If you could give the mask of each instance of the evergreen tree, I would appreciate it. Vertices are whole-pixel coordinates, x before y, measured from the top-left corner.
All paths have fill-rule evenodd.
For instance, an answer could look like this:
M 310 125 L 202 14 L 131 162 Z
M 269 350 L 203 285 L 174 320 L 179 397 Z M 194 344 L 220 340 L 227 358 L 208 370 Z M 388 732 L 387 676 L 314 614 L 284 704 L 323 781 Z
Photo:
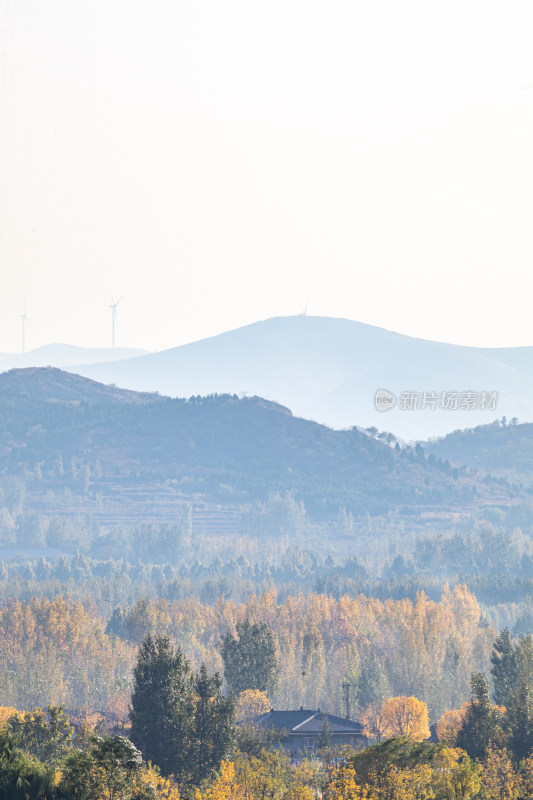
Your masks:
M 217 672 L 210 678 L 203 664 L 194 680 L 194 686 L 196 701 L 190 739 L 190 746 L 188 760 L 188 768 L 191 784 L 196 785 L 212 771 L 218 769 L 222 760 L 226 758 L 235 738 L 235 703 L 233 697 L 225 698 L 221 693 L 222 679 Z
M 196 785 L 214 770 L 218 769 L 222 760 L 226 757 L 233 743 L 235 731 L 235 708 L 233 698 L 224 698 L 221 691 L 222 679 L 217 672 L 210 678 L 204 665 L 194 675 L 188 661 L 179 648 L 173 649 L 167 637 L 146 636 L 139 650 L 138 660 L 134 670 L 134 685 L 130 707 L 131 740 L 141 751 L 145 759 L 157 765 L 165 777 L 173 773 L 180 783 L 186 786 Z
M 510 634 L 508 628 L 504 628 L 494 643 L 491 658 L 492 665 L 491 671 L 494 686 L 493 693 L 494 700 L 497 705 L 507 707 L 511 695 L 516 688 L 518 676 L 518 670 L 517 647 Z
M 533 693 L 533 637 L 529 632 L 519 642 L 516 655 L 518 676 L 526 681 L 529 688 Z
M 325 749 L 330 747 L 331 743 L 331 738 L 332 730 L 327 716 L 322 714 L 323 724 L 318 741 L 318 746 L 319 750 Z
M 516 681 L 515 686 L 507 700 L 505 719 L 505 729 L 508 736 L 508 745 L 516 759 L 520 760 L 529 756 L 533 750 L 533 637 L 528 633 L 516 646 L 515 654 L 516 670 Z
M 236 624 L 237 638 L 233 637 L 229 630 L 221 639 L 221 653 L 224 663 L 224 675 L 231 690 L 237 694 L 250 689 L 266 692 L 271 695 L 274 691 L 277 678 L 278 668 L 274 638 L 271 628 L 265 623 L 252 623 L 247 619 Z
M 59 789 L 60 796 L 74 800 L 102 800 L 102 798 L 116 798 L 122 800 L 147 800 L 154 797 L 153 791 L 149 793 L 136 785 L 135 778 L 142 769 L 142 755 L 127 738 L 119 736 L 93 736 L 89 750 L 74 750 L 68 755 L 62 768 Z
M 175 652 L 166 636 L 153 638 L 149 634 L 143 641 L 139 650 L 137 663 L 134 669 L 134 681 L 130 707 L 131 740 L 141 751 L 145 760 L 155 763 L 165 776 L 183 773 L 187 766 L 187 753 L 189 746 L 190 725 L 194 710 L 194 696 L 192 678 L 189 662 L 178 647 Z
M 518 762 L 528 757 L 533 749 L 533 696 L 527 680 L 525 676 L 520 676 L 518 684 L 510 698 L 505 716 L 505 727 L 508 737 L 508 745 Z
M 391 691 L 387 677 L 384 670 L 378 661 L 374 653 L 371 653 L 362 663 L 357 690 L 357 700 L 360 708 L 363 709 L 369 706 L 381 706 L 384 700 L 391 695 Z
M 0 731 L 0 798 L 5 798 L 11 800 L 54 800 L 56 794 L 52 771 L 45 765 L 24 753 L 16 747 L 16 743 L 12 734 L 7 731 Z
M 456 746 L 466 751 L 472 759 L 484 759 L 490 747 L 501 743 L 503 737 L 502 724 L 502 715 L 499 709 L 493 706 L 490 701 L 489 688 L 487 681 L 483 673 L 473 673 L 471 681 L 471 699 L 462 725 L 457 735 Z

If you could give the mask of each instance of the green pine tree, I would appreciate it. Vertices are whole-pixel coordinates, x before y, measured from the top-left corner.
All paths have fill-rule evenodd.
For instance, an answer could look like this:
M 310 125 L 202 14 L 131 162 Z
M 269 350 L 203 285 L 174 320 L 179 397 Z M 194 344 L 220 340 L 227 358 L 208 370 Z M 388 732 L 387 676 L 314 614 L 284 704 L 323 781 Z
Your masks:
M 52 772 L 50 768 L 20 750 L 16 745 L 15 737 L 8 730 L 0 731 L 0 798 L 5 798 L 11 800 L 55 800 L 56 794 Z
M 224 665 L 224 675 L 231 690 L 237 694 L 249 689 L 263 691 L 270 695 L 274 693 L 277 680 L 278 666 L 274 637 L 271 628 L 265 623 L 252 623 L 247 619 L 236 624 L 237 638 L 228 632 L 222 637 L 220 647 Z
M 516 688 L 518 676 L 518 670 L 517 647 L 510 634 L 508 629 L 505 627 L 495 641 L 493 647 L 493 651 L 491 655 L 491 671 L 494 686 L 493 693 L 494 700 L 497 705 L 507 707 L 511 695 Z
M 463 722 L 456 739 L 456 746 L 465 750 L 472 759 L 484 759 L 491 746 L 501 744 L 503 740 L 502 715 L 500 711 L 491 704 L 488 683 L 483 673 L 473 673 L 471 680 L 471 701 Z
M 321 715 L 323 720 L 323 724 L 318 741 L 318 749 L 320 750 L 325 749 L 330 747 L 331 741 L 332 730 L 327 715 Z
M 363 660 L 359 677 L 357 689 L 357 700 L 360 708 L 363 709 L 371 705 L 381 705 L 384 700 L 392 694 L 386 674 L 383 668 L 377 659 L 374 653 L 370 653 L 370 655 Z
M 221 690 L 222 680 L 219 674 L 215 673 L 212 677 L 208 677 L 206 667 L 202 665 L 194 681 L 194 688 L 196 696 L 196 702 L 190 739 L 188 762 L 188 768 L 191 784 L 196 785 L 212 771 L 218 769 L 222 760 L 226 758 L 235 740 L 235 704 L 233 696 L 224 697 Z
M 186 787 L 194 786 L 218 768 L 233 744 L 235 729 L 235 710 L 233 698 L 224 698 L 221 692 L 222 680 L 218 672 L 209 677 L 203 664 L 197 674 L 192 672 L 188 661 L 179 648 L 173 649 L 167 637 L 152 638 L 149 634 L 144 640 L 139 650 L 137 663 L 134 669 L 134 684 L 130 708 L 131 740 L 141 751 L 145 759 L 157 765 L 165 777 L 174 774 L 179 782 Z
M 168 638 L 159 636 L 154 639 L 149 634 L 143 641 L 139 650 L 137 663 L 134 669 L 134 681 L 130 707 L 131 740 L 141 751 L 145 759 L 156 764 L 165 776 L 175 773 L 179 774 L 185 771 L 191 720 L 194 709 L 194 696 L 192 678 L 189 662 L 179 648 L 174 651 Z
M 533 749 L 533 696 L 525 676 L 521 676 L 516 687 L 509 700 L 505 716 L 505 728 L 508 738 L 508 747 L 519 762 L 530 755 Z

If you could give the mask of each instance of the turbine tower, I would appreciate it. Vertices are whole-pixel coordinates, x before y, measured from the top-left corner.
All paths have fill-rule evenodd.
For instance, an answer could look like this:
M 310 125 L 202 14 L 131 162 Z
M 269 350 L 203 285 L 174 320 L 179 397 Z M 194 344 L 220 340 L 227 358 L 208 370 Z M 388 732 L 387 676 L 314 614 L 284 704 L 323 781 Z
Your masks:
M 26 353 L 25 352 L 25 325 L 27 321 L 27 316 L 24 310 L 24 313 L 20 316 L 22 323 L 22 354 Z
M 117 314 L 116 309 L 122 298 L 120 298 L 118 302 L 114 302 L 112 297 L 112 302 L 109 307 L 112 311 L 112 349 L 115 349 L 116 320 Z

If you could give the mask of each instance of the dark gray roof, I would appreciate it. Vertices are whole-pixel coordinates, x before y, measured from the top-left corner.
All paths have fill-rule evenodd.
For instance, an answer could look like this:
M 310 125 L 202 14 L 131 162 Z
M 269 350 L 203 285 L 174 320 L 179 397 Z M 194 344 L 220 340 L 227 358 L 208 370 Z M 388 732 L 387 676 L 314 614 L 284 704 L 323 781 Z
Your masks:
M 256 723 L 261 727 L 268 729 L 285 730 L 289 733 L 296 733 L 306 734 L 321 733 L 323 728 L 325 719 L 327 719 L 332 733 L 347 734 L 362 734 L 362 726 L 357 722 L 332 715 L 316 710 L 309 710 L 301 709 L 297 711 L 280 711 L 272 710 L 256 718 Z

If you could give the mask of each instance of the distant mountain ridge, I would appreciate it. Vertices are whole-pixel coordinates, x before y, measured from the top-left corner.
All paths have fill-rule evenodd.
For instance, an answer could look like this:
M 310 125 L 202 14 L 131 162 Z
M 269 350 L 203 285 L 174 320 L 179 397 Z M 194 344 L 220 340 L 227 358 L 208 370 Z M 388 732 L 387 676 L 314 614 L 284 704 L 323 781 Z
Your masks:
M 70 367 L 75 364 L 77 365 L 120 360 L 148 354 L 149 351 L 138 348 L 88 348 L 60 343 L 56 343 L 43 346 L 29 351 L 23 354 L 10 354 L 0 353 L 0 371 L 16 368 L 39 367 L 51 366 L 61 368 Z
M 149 498 L 156 492 L 171 492 L 176 500 L 187 498 L 235 506 L 268 500 L 271 495 L 291 493 L 297 501 L 302 500 L 313 515 L 335 517 L 341 507 L 356 514 L 383 514 L 392 509 L 443 510 L 514 502 L 508 487 L 452 468 L 445 463 L 424 458 L 422 450 L 398 450 L 358 429 L 338 431 L 292 415 L 289 409 L 259 397 L 241 398 L 230 395 L 176 399 L 139 394 L 98 384 L 88 379 L 49 368 L 41 368 L 0 373 L 0 485 L 2 473 L 31 475 L 29 486 L 43 504 L 47 487 L 61 492 L 64 479 L 58 471 L 58 459 L 76 475 L 84 464 L 93 477 L 93 491 L 124 498 L 129 494 Z
M 273 318 L 179 347 L 122 361 L 76 366 L 74 371 L 104 383 L 112 383 L 138 391 L 158 391 L 163 394 L 183 397 L 221 393 L 257 395 L 286 405 L 298 416 L 318 421 L 335 428 L 358 426 L 389 430 L 406 439 L 421 439 L 488 422 L 504 415 L 533 421 L 533 347 L 507 348 L 474 348 L 418 339 L 350 320 L 302 315 Z M 424 392 L 451 392 L 498 393 L 497 406 L 486 410 L 426 410 L 409 411 L 400 409 L 401 392 L 416 392 L 420 406 Z M 374 394 L 381 388 L 396 394 L 396 406 L 384 414 L 374 408 Z

